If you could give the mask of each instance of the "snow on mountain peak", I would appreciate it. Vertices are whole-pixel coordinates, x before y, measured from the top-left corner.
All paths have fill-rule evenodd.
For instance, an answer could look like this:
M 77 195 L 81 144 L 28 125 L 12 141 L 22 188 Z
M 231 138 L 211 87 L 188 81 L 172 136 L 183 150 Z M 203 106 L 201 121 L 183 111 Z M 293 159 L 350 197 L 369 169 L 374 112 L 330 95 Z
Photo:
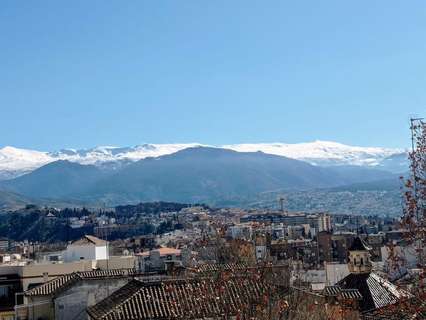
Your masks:
M 52 161 L 58 160 L 59 159 L 72 161 L 84 164 L 98 164 L 106 162 L 125 160 L 135 161 L 150 157 L 157 157 L 163 155 L 170 154 L 190 147 L 199 146 L 200 144 L 191 143 L 193 144 L 148 144 L 138 145 L 134 147 L 100 146 L 88 149 L 76 150 L 71 149 L 73 152 L 69 152 L 70 149 L 64 150 L 50 154 Z
M 45 152 L 34 151 L 34 150 L 21 149 L 9 146 L 4 146 L 6 147 L 0 149 L 0 170 L 31 170 L 47 163 L 51 161 L 49 155 Z
M 48 163 L 59 160 L 66 160 L 83 164 L 89 164 L 100 165 L 107 162 L 124 161 L 135 161 L 150 157 L 157 157 L 174 153 L 187 148 L 203 146 L 209 146 L 197 143 L 188 143 L 184 144 L 143 144 L 132 147 L 98 146 L 93 148 L 80 150 L 72 149 L 64 149 L 54 152 L 44 152 L 17 148 L 9 146 L 0 149 L 0 177 L 14 177 L 29 172 Z M 292 144 L 276 143 L 236 144 L 217 147 L 242 152 L 262 152 L 305 161 L 315 165 L 349 165 L 378 166 L 385 158 L 405 152 L 401 149 L 396 149 L 372 147 L 364 147 L 350 146 L 335 142 L 318 140 L 312 142 Z
M 373 147 L 364 147 L 350 146 L 335 142 L 329 141 L 323 141 L 317 140 L 313 142 L 290 144 L 280 143 L 264 144 L 266 143 L 252 144 L 248 144 L 226 145 L 225 148 L 241 152 L 252 152 L 261 151 L 265 153 L 273 154 L 295 159 L 306 161 L 312 164 L 319 165 L 376 165 L 382 160 L 392 155 L 404 152 L 402 149 L 396 149 Z

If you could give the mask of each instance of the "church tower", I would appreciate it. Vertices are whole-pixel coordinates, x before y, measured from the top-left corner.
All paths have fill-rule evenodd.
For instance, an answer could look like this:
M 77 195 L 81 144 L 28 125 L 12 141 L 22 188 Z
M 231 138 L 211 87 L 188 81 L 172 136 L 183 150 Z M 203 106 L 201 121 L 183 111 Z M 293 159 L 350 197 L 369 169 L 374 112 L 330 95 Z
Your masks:
M 372 264 L 370 258 L 369 247 L 361 238 L 356 237 L 353 243 L 348 250 L 349 252 L 349 258 L 348 265 L 350 274 L 339 281 L 333 286 L 326 287 L 324 291 L 326 295 L 334 296 L 339 295 L 345 299 L 349 293 L 351 297 L 356 297 L 358 310 L 362 313 L 367 312 L 373 312 L 371 319 L 376 319 L 377 315 L 376 310 L 384 307 L 393 305 L 403 299 L 405 300 L 410 294 L 400 289 L 390 282 L 372 271 Z
M 352 245 L 349 249 L 349 256 L 348 265 L 350 273 L 355 274 L 369 274 L 372 270 L 372 263 L 371 263 L 369 250 L 371 250 L 359 236 L 354 241 Z

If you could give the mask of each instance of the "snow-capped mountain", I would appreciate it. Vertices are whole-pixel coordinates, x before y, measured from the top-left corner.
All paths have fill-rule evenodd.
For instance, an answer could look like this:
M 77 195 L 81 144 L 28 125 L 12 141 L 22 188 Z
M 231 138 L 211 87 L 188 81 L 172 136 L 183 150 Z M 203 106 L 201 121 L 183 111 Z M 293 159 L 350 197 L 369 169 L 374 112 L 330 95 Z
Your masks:
M 132 147 L 122 147 L 104 146 L 81 150 L 69 149 L 64 149 L 57 152 L 47 154 L 54 160 L 66 160 L 83 164 L 95 164 L 93 165 L 101 164 L 105 162 L 111 162 L 125 160 L 135 161 L 150 157 L 158 157 L 164 155 L 171 154 L 181 150 L 193 147 L 202 146 L 201 144 L 191 143 L 187 144 L 145 144 Z
M 30 150 L 14 148 L 15 147 L 6 146 L 0 150 L 0 180 L 9 179 L 27 173 L 48 163 L 54 161 L 48 153 Z
M 340 143 L 327 141 L 314 141 L 314 142 L 291 144 L 278 143 L 266 144 L 262 143 L 256 144 L 249 144 L 227 145 L 222 147 L 241 152 L 252 152 L 261 151 L 265 153 L 283 156 L 308 162 L 314 165 L 326 166 L 341 165 L 374 166 L 379 166 L 384 159 L 394 155 L 404 153 L 403 149 L 395 149 L 375 147 L 361 147 L 345 145 Z
M 45 152 L 15 148 L 8 146 L 0 149 L 0 180 L 13 178 L 32 171 L 46 164 L 59 160 L 66 160 L 83 164 L 92 164 L 100 166 L 108 164 L 133 162 L 149 157 L 158 157 L 164 155 L 171 154 L 184 149 L 200 146 L 208 146 L 197 143 L 190 143 L 186 144 L 145 144 L 132 147 L 116 147 L 106 146 L 80 150 L 70 149 L 63 149 L 56 152 Z M 255 152 L 259 151 L 270 154 L 283 156 L 294 159 L 305 161 L 315 165 L 325 166 L 348 165 L 379 167 L 385 169 L 392 166 L 391 172 L 401 170 L 406 167 L 405 150 L 374 147 L 362 147 L 350 146 L 334 142 L 324 141 L 315 141 L 315 142 L 292 144 L 276 143 L 242 144 L 215 146 L 218 148 L 229 149 L 240 152 Z

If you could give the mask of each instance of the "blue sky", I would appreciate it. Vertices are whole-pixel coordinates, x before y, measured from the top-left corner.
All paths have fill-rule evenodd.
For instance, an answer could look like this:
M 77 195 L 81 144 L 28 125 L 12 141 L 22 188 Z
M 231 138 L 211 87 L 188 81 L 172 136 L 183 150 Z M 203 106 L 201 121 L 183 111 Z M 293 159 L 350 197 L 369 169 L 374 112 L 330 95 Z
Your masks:
M 411 115 L 426 116 L 426 2 L 421 0 L 407 1 L 250 1 L 244 0 L 186 1 L 28 1 L 2 0 L 0 7 L 0 147 L 7 145 L 45 150 L 53 150 L 64 147 L 84 148 L 99 145 L 134 145 L 146 142 L 155 143 L 194 142 L 217 144 L 252 142 L 302 142 L 316 140 L 332 140 L 354 145 L 404 147 L 409 145 L 408 119 Z

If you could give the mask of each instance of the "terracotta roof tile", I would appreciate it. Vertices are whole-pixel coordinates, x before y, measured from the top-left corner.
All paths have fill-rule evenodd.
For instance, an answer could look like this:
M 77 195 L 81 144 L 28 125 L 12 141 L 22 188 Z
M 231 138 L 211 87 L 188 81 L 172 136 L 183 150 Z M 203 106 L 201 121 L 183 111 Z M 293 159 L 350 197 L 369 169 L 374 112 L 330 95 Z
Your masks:
M 162 248 L 155 249 L 150 251 L 146 251 L 141 253 L 135 254 L 138 256 L 149 256 L 151 252 L 159 252 L 160 256 L 170 255 L 174 254 L 175 255 L 179 255 L 181 254 L 181 250 L 173 248 L 162 247 Z
M 94 236 L 88 235 L 86 235 L 80 239 L 75 241 L 70 244 L 75 245 L 88 245 L 105 246 L 107 243 L 107 241 L 100 239 Z
M 411 298 L 388 306 L 371 311 L 365 312 L 359 317 L 363 320 L 422 320 L 426 319 L 426 302 Z
M 213 318 L 227 314 L 236 315 L 243 305 L 260 298 L 265 291 L 266 287 L 262 282 L 247 278 L 235 277 L 220 283 L 211 278 L 165 281 L 154 283 L 146 283 L 134 280 L 129 283 L 99 303 L 86 309 L 91 318 L 100 320 L 155 319 L 198 318 Z
M 241 263 L 228 263 L 226 264 L 201 264 L 197 266 L 194 268 L 196 272 L 203 273 L 216 272 L 220 271 L 241 270 L 247 270 L 248 268 L 247 264 Z
M 98 270 L 79 272 L 75 272 L 68 274 L 63 275 L 48 281 L 40 285 L 28 290 L 24 294 L 27 296 L 40 296 L 55 295 L 60 292 L 72 285 L 81 280 L 92 279 L 98 279 L 116 277 L 126 277 L 131 276 L 135 273 L 134 269 L 112 269 L 110 270 Z

